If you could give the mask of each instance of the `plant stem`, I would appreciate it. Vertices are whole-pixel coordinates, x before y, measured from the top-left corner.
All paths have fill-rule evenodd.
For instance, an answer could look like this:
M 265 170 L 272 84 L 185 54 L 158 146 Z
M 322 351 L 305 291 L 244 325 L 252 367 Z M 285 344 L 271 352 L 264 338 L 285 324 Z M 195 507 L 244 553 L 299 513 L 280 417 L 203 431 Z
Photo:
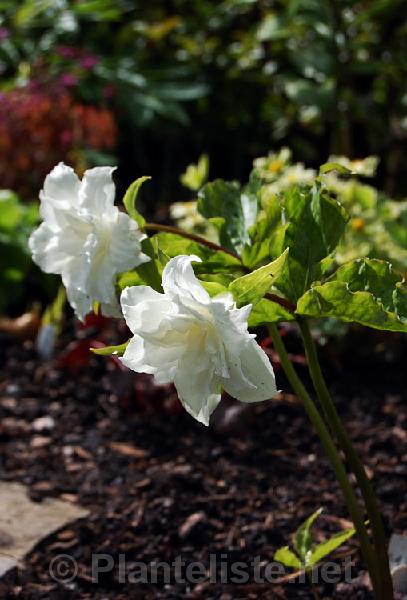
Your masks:
M 289 358 L 283 341 L 280 336 L 277 326 L 273 323 L 268 326 L 275 348 L 279 355 L 282 367 L 294 391 L 301 400 L 305 410 L 319 437 L 341 488 L 359 539 L 363 556 L 368 568 L 377 599 L 386 600 L 379 593 L 376 575 L 376 559 L 368 536 L 363 517 L 354 492 L 350 483 L 338 451 L 324 422 L 321 417 L 315 405 L 298 376 Z
M 229 255 L 241 262 L 241 258 L 233 252 L 223 247 L 200 236 L 195 234 L 184 231 L 173 226 L 155 223 L 145 223 L 142 229 L 153 231 L 161 231 L 178 235 L 196 242 L 207 247 L 216 251 L 219 251 Z
M 378 561 L 378 580 L 385 598 L 390 600 L 394 597 L 392 581 L 389 565 L 384 528 L 380 511 L 376 497 L 363 465 L 340 419 L 325 382 L 318 359 L 316 346 L 311 334 L 307 321 L 303 319 L 298 319 L 306 353 L 310 373 L 316 392 L 329 424 L 336 437 L 355 476 L 363 496 L 372 531 L 372 535 Z

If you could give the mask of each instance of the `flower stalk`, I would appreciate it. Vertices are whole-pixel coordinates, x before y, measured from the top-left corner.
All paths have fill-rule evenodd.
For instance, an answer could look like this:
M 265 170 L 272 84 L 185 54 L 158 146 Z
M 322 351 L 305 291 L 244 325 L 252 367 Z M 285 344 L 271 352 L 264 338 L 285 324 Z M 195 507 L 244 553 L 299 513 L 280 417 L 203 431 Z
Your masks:
M 362 553 L 368 569 L 377 600 L 385 600 L 385 596 L 380 591 L 377 573 L 377 560 L 367 532 L 363 516 L 353 489 L 350 483 L 338 451 L 326 426 L 315 405 L 298 376 L 290 360 L 283 341 L 277 327 L 274 323 L 267 326 L 285 373 L 294 391 L 300 399 L 309 418 L 320 439 L 326 454 L 330 462 L 342 491 L 359 539 Z
M 383 598 L 393 598 L 394 594 L 387 551 L 385 534 L 381 515 L 377 500 L 371 484 L 367 476 L 363 465 L 339 417 L 324 379 L 319 362 L 315 343 L 312 337 L 307 321 L 299 318 L 298 321 L 306 353 L 310 373 L 315 390 L 329 425 L 337 440 L 355 476 L 365 502 L 366 510 L 370 523 L 374 545 L 377 554 L 378 572 L 378 581 L 381 587 Z

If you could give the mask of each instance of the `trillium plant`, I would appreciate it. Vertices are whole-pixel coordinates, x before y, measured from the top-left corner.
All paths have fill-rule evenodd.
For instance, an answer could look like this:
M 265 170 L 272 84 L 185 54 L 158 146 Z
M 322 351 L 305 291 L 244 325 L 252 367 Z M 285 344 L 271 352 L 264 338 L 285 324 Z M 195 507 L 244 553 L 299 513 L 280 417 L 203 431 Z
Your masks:
M 299 397 L 331 463 L 348 507 L 377 600 L 388 600 L 393 597 L 384 530 L 378 504 L 371 485 L 337 413 L 323 378 L 309 324 L 312 319 L 333 318 L 383 330 L 407 332 L 407 291 L 402 277 L 385 261 L 362 257 L 337 267 L 334 253 L 347 225 L 348 215 L 325 182 L 325 174 L 335 170 L 343 178 L 351 177 L 351 171 L 337 163 L 328 163 L 308 182 L 295 185 L 276 194 L 270 194 L 261 171 L 254 169 L 246 186 L 217 179 L 204 185 L 198 193 L 197 210 L 217 234 L 216 241 L 167 225 L 147 223 L 136 207 L 138 192 L 148 177 L 139 178 L 128 189 L 123 200 L 125 212 L 114 205 L 115 190 L 110 166 L 87 170 L 81 182 L 70 167 L 59 163 L 47 177 L 40 197 L 42 222 L 29 241 L 34 261 L 46 272 L 60 274 L 75 313 L 81 320 L 92 310 L 124 318 L 133 336 L 123 345 L 94 350 L 100 354 L 115 354 L 132 371 L 152 374 L 157 384 L 173 382 L 184 408 L 196 419 L 207 426 L 223 391 L 243 402 L 259 402 L 273 397 L 278 393 L 272 365 L 251 331 L 260 326 L 268 328 L 288 380 Z M 290 361 L 277 325 L 286 322 L 296 322 L 301 334 L 318 403 L 309 395 Z M 351 482 L 356 480 L 360 495 Z

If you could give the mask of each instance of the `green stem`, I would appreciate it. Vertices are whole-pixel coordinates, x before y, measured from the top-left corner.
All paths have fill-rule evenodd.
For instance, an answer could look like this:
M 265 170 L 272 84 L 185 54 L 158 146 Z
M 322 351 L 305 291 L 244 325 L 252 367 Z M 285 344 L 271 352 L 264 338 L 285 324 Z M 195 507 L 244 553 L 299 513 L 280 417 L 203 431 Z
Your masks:
M 373 587 L 377 595 L 377 599 L 385 600 L 378 593 L 376 578 L 376 562 L 374 553 L 366 529 L 363 516 L 361 512 L 355 495 L 343 465 L 338 451 L 325 424 L 322 419 L 313 401 L 306 390 L 298 376 L 288 356 L 284 343 L 279 334 L 276 324 L 269 324 L 269 331 L 272 338 L 274 346 L 279 355 L 281 364 L 290 383 L 294 391 L 301 400 L 305 410 L 319 437 L 330 462 L 342 491 L 359 539 L 363 556 L 366 562 L 372 582 Z
M 374 545 L 377 554 L 378 564 L 378 580 L 385 598 L 390 600 L 394 597 L 392 581 L 389 565 L 385 534 L 381 515 L 377 500 L 371 484 L 367 476 L 363 465 L 340 419 L 325 382 L 318 359 L 316 345 L 312 338 L 308 324 L 305 319 L 298 319 L 306 353 L 310 373 L 316 392 L 329 424 L 336 437 L 355 476 L 364 499 L 371 528 Z

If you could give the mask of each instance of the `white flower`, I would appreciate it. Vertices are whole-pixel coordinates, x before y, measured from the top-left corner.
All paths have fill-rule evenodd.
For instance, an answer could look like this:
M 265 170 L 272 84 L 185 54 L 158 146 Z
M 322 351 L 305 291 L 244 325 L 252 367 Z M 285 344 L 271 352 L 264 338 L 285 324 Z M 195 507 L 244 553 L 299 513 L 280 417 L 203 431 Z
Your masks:
M 201 261 L 197 256 L 178 256 L 168 262 L 163 272 L 162 282 L 164 295 L 146 286 L 129 287 L 124 290 L 121 297 L 122 310 L 128 326 L 134 335 L 121 359 L 124 364 L 134 371 L 153 374 L 157 384 L 174 382 L 181 401 L 187 411 L 199 421 L 207 425 L 211 414 L 219 402 L 222 388 L 233 397 L 245 402 L 253 402 L 268 399 L 276 394 L 275 377 L 269 360 L 247 329 L 247 320 L 251 310 L 251 305 L 238 309 L 230 292 L 211 299 L 195 276 L 191 265 L 192 261 Z
M 133 268 L 151 259 L 141 252 L 141 241 L 146 237 L 139 229 L 136 223 L 114 205 L 115 190 L 112 175 L 114 168 L 108 167 L 97 167 L 86 171 L 81 182 L 73 169 L 60 162 L 46 177 L 40 196 L 41 203 L 40 210 L 43 222 L 32 234 L 29 240 L 29 246 L 34 260 L 46 273 L 60 274 L 67 291 L 67 298 L 81 320 L 92 310 L 94 302 L 100 302 L 102 313 L 112 316 L 121 316 L 115 290 L 115 279 L 117 274 Z

